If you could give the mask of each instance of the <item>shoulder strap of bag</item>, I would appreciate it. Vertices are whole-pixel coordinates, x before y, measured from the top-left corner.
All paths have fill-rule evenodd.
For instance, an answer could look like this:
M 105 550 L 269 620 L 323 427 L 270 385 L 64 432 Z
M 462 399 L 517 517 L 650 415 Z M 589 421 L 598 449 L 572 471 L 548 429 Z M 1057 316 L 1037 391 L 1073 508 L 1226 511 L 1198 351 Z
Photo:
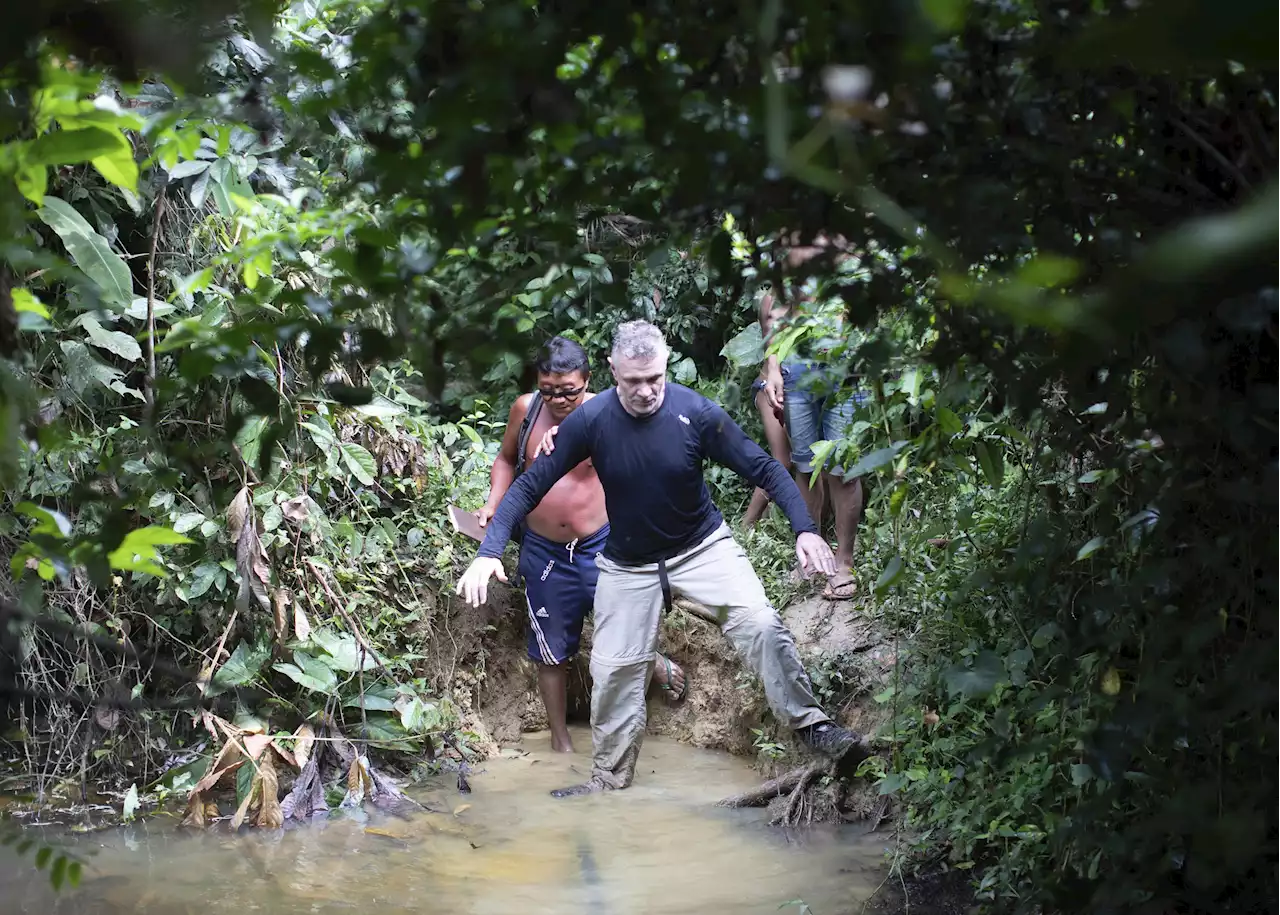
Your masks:
M 542 399 L 536 390 L 532 395 L 529 408 L 519 430 L 517 448 L 518 459 L 516 465 L 516 476 L 520 475 L 526 468 L 527 460 L 527 445 L 530 434 L 542 407 Z

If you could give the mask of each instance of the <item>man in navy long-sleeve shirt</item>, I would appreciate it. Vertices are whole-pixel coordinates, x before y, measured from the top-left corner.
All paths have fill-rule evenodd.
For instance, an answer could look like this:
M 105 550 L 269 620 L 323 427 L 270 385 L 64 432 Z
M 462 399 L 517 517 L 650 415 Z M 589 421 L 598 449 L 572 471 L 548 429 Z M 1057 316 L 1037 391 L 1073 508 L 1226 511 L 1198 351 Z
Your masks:
M 652 668 L 662 607 L 677 592 L 710 609 L 749 667 L 762 679 L 773 712 L 818 751 L 840 756 L 858 737 L 834 724 L 818 706 L 791 636 L 768 601 L 758 577 L 709 496 L 701 471 L 705 458 L 721 462 L 766 491 L 786 513 L 797 536 L 796 549 L 802 568 L 832 574 L 835 562 L 829 545 L 818 535 L 799 490 L 785 469 L 748 438 L 721 408 L 687 388 L 665 382 L 668 348 L 658 328 L 637 320 L 618 327 L 610 360 L 617 384 L 574 412 L 558 427 L 553 445 L 513 484 L 490 521 L 478 554 L 456 588 L 473 606 L 484 602 L 490 575 L 506 580 L 500 556 L 514 528 L 562 476 L 585 460 L 591 460 L 603 486 L 611 528 L 603 553 L 598 559 L 599 577 L 594 604 L 595 625 L 591 663 L 592 680 L 593 773 L 586 783 L 552 793 L 563 796 L 627 787 L 631 783 L 646 723 L 645 694 Z

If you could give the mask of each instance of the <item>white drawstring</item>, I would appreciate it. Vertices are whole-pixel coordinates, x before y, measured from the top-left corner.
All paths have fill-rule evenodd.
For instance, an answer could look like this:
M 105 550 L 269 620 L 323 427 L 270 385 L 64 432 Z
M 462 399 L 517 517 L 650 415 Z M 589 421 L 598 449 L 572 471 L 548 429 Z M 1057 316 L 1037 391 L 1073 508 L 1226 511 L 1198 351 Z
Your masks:
M 572 565 L 573 561 L 573 555 L 575 547 L 578 542 L 578 538 L 576 538 L 567 545 L 567 547 L 569 554 L 569 561 Z

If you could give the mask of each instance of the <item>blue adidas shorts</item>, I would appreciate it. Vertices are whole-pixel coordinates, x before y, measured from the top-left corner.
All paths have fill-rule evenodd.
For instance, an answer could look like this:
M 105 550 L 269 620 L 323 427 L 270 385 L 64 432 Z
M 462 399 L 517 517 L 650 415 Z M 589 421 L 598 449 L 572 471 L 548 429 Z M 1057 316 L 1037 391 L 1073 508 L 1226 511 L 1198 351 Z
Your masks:
M 555 666 L 572 658 L 578 652 L 584 620 L 592 609 L 598 573 L 595 559 L 603 549 L 609 532 L 609 525 L 605 524 L 601 529 L 587 537 L 567 543 L 556 542 L 526 529 L 520 550 L 519 571 L 524 581 L 530 629 L 527 654 L 534 662 Z

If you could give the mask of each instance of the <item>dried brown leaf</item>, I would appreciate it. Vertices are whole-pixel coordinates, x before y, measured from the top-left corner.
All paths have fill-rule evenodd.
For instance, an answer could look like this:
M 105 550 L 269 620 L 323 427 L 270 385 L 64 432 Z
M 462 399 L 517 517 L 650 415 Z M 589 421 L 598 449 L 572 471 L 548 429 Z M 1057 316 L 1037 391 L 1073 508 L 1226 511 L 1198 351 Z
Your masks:
M 302 494 L 281 504 L 282 513 L 285 519 L 293 523 L 301 525 L 309 516 L 310 501 L 309 496 Z
M 208 819 L 205 799 L 200 791 L 193 790 L 189 797 L 186 810 L 180 825 L 183 827 L 201 829 L 206 828 Z
M 227 531 L 229 539 L 234 542 L 238 542 L 247 522 L 251 519 L 251 510 L 250 493 L 248 487 L 243 487 L 237 494 L 228 508 L 227 513 Z
M 277 755 L 273 752 L 268 752 L 263 755 L 256 778 L 259 784 L 260 807 L 256 822 L 257 827 L 274 829 L 283 827 L 284 818 L 278 794 L 279 787 L 275 761 Z
M 289 631 L 288 609 L 292 599 L 292 595 L 287 589 L 279 588 L 271 592 L 271 597 L 273 612 L 274 632 L 277 642 L 282 644 L 288 639 Z
M 311 626 L 300 602 L 295 602 L 294 607 L 294 635 L 297 640 L 306 642 L 311 634 Z
M 113 731 L 117 726 L 121 716 L 119 710 L 114 708 L 99 707 L 95 709 L 94 718 L 99 727 L 107 731 Z
M 309 760 L 315 743 L 315 734 L 310 725 L 303 724 L 295 732 L 294 756 L 299 768 L 304 768 Z

